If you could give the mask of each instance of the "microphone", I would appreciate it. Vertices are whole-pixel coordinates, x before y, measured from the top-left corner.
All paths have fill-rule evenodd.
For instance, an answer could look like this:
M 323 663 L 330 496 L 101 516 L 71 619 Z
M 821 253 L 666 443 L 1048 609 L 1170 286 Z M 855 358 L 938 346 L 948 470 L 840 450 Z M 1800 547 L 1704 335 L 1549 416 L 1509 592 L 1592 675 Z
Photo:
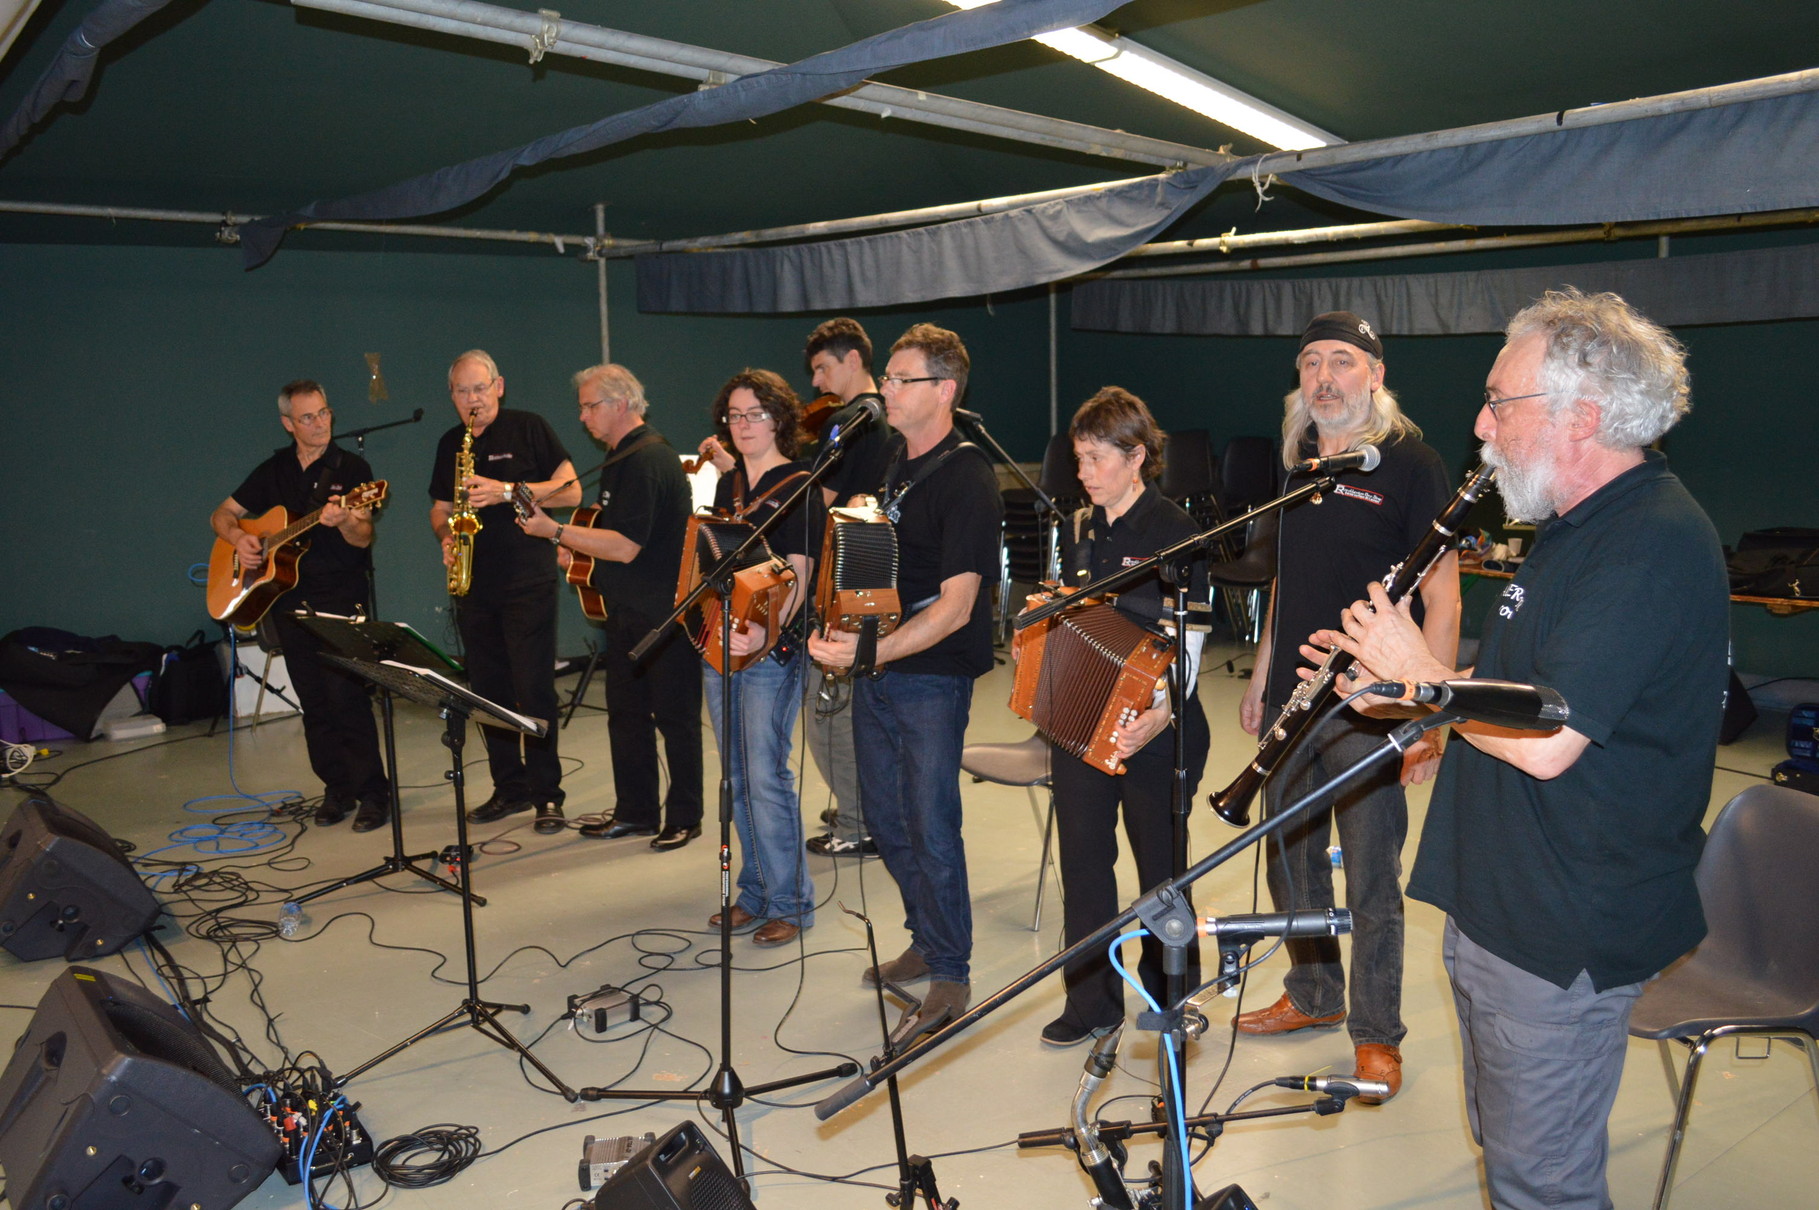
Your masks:
M 979 412 L 958 407 L 952 408 L 952 414 L 956 420 L 962 421 L 972 424 L 983 424 L 983 417 Z
M 1465 719 L 1518 730 L 1552 730 L 1570 719 L 1570 710 L 1563 696 L 1551 688 L 1522 683 L 1488 679 L 1455 679 L 1425 683 L 1401 681 L 1378 682 L 1369 686 L 1369 692 L 1397 700 L 1430 703 Z
M 1323 474 L 1352 469 L 1357 469 L 1367 472 L 1375 470 L 1381 461 L 1381 453 L 1376 445 L 1366 444 L 1355 450 L 1329 456 L 1318 457 L 1302 460 L 1292 468 L 1291 474 Z
M 1352 914 L 1349 909 L 1328 908 L 1306 909 L 1294 912 L 1257 913 L 1204 918 L 1199 925 L 1200 935 L 1223 939 L 1229 943 L 1246 944 L 1268 937 L 1306 938 L 1349 934 L 1352 929 Z
M 1342 1100 L 1358 1096 L 1369 1096 L 1387 1099 L 1392 1095 L 1387 1082 L 1353 1077 L 1323 1076 L 1293 1076 L 1276 1078 L 1270 1082 L 1273 1086 L 1330 1095 Z
M 851 431 L 882 420 L 884 416 L 884 405 L 882 397 L 876 393 L 866 392 L 857 396 L 830 419 L 825 443 L 834 446 L 840 446 Z

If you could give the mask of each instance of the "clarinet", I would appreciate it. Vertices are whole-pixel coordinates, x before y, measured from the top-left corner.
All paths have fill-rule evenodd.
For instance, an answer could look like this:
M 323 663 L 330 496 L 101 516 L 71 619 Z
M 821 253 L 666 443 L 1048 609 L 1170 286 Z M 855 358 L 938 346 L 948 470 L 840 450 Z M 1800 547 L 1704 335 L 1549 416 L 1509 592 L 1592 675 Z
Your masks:
M 1249 805 L 1264 783 L 1303 736 L 1314 718 L 1329 705 L 1336 693 L 1335 683 L 1342 671 L 1349 677 L 1355 671 L 1348 654 L 1336 647 L 1313 677 L 1300 683 L 1275 721 L 1259 735 L 1259 753 L 1231 784 L 1208 799 L 1215 813 L 1227 823 L 1242 828 L 1250 824 Z M 1435 563 L 1453 547 L 1457 529 L 1494 477 L 1495 470 L 1480 464 L 1440 512 L 1413 551 L 1386 574 L 1382 585 L 1393 604 L 1415 589 Z

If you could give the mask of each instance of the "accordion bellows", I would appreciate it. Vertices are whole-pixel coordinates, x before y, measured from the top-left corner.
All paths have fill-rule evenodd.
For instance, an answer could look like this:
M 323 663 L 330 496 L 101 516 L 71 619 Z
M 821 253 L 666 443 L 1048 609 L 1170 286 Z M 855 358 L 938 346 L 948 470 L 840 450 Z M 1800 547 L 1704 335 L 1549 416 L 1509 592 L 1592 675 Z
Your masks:
M 1061 613 L 1030 626 L 1022 634 L 1011 702 L 1012 711 L 1032 722 L 1052 743 L 1096 768 L 1116 775 L 1126 770 L 1115 754 L 1118 735 L 1149 704 L 1175 653 L 1169 641 L 1128 618 L 1109 604 L 1097 603 Z M 1031 596 L 1032 606 L 1048 598 Z

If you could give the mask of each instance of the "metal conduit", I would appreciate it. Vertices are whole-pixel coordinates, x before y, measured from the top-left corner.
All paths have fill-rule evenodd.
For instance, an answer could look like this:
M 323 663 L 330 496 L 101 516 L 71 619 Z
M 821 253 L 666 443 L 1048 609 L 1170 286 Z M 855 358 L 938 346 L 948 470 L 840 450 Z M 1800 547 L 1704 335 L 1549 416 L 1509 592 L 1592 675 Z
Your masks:
M 295 5 L 525 48 L 542 47 L 547 52 L 714 83 L 775 68 L 780 63 L 571 21 L 547 22 L 539 15 L 470 0 L 292 0 Z M 1165 166 L 1226 163 L 1235 157 L 1216 151 L 870 81 L 846 93 L 821 99 L 821 104 L 1088 154 Z

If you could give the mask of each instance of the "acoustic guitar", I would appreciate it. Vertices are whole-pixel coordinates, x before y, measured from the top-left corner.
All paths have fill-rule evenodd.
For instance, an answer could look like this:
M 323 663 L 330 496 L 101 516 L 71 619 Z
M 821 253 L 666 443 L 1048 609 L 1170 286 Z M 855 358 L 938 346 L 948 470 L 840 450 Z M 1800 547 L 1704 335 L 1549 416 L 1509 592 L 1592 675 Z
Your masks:
M 580 604 L 585 616 L 592 621 L 601 622 L 608 616 L 604 596 L 591 585 L 591 577 L 596 564 L 595 557 L 570 548 L 570 561 L 566 573 L 566 581 L 576 588 Z M 599 507 L 590 505 L 576 508 L 567 524 L 567 528 L 593 528 L 602 512 Z
M 298 541 L 321 521 L 320 508 L 292 522 L 284 506 L 278 506 L 256 518 L 240 518 L 238 527 L 261 538 L 265 557 L 258 567 L 243 566 L 236 546 L 217 537 L 210 557 L 206 593 L 208 611 L 212 617 L 245 630 L 256 625 L 277 598 L 297 585 L 299 564 L 308 546 Z M 388 489 L 386 480 L 365 483 L 343 494 L 343 506 L 351 510 L 377 506 L 385 499 Z

